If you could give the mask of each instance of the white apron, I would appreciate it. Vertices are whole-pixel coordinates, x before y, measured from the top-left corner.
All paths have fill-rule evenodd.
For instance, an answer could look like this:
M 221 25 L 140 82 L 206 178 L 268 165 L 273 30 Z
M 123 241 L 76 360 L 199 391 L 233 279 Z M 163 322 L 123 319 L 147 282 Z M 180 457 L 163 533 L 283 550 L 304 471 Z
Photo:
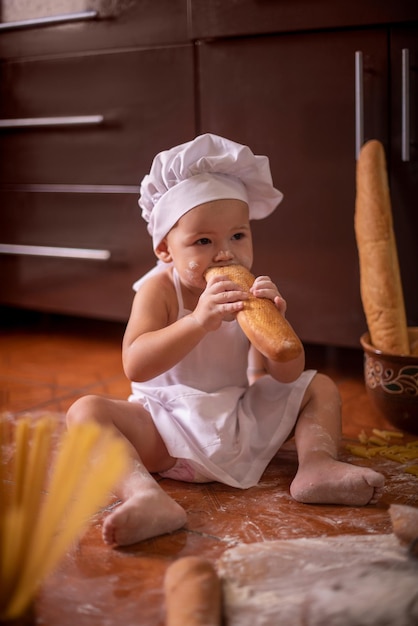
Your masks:
M 266 375 L 249 386 L 247 376 L 249 342 L 236 321 L 222 323 L 220 329 L 208 333 L 203 339 L 182 361 L 166 372 L 146 382 L 133 382 L 130 401 L 139 401 L 149 411 L 171 457 L 189 460 L 198 471 L 209 480 L 215 480 L 234 487 L 247 488 L 256 485 L 269 462 L 289 436 L 295 425 L 305 391 L 316 372 L 312 370 L 306 371 L 293 383 L 283 384 Z M 178 275 L 173 268 L 173 276 L 179 307 L 178 319 L 190 313 L 184 307 Z

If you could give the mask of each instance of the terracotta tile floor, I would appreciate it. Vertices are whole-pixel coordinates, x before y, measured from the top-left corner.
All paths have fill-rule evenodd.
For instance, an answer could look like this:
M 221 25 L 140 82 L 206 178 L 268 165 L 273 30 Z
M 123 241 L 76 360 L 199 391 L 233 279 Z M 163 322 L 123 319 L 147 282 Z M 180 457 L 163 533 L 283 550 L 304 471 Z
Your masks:
M 368 460 L 363 463 L 377 468 L 387 476 L 387 485 L 383 499 L 378 505 L 359 508 L 299 504 L 289 497 L 289 485 L 296 470 L 296 457 L 294 447 L 291 441 L 270 464 L 257 487 L 242 491 L 217 484 L 198 485 L 184 484 L 166 479 L 160 483 L 188 512 L 188 525 L 178 532 L 122 549 L 111 549 L 103 545 L 100 534 L 101 520 L 107 511 L 99 511 L 84 537 L 62 562 L 55 573 L 44 583 L 35 605 L 36 623 L 48 626 L 105 626 L 122 625 L 161 626 L 164 622 L 164 603 L 162 583 L 167 565 L 181 556 L 199 554 L 215 562 L 226 549 L 239 543 L 263 542 L 267 540 L 327 536 L 342 534 L 375 534 L 392 532 L 387 508 L 391 502 L 418 505 L 418 478 L 403 473 L 398 464 L 384 460 Z M 120 347 L 123 331 L 122 325 L 24 313 L 0 308 L 0 410 L 17 416 L 28 412 L 36 414 L 50 412 L 57 415 L 57 420 L 62 426 L 63 414 L 75 398 L 88 392 L 126 398 L 130 390 L 121 368 Z M 338 385 L 343 399 L 343 425 L 345 440 L 356 437 L 362 428 L 369 432 L 373 427 L 389 427 L 368 403 L 362 379 L 362 354 L 359 350 L 306 346 L 307 366 L 316 368 L 330 375 Z M 342 457 L 360 465 L 360 460 L 350 456 L 342 445 Z

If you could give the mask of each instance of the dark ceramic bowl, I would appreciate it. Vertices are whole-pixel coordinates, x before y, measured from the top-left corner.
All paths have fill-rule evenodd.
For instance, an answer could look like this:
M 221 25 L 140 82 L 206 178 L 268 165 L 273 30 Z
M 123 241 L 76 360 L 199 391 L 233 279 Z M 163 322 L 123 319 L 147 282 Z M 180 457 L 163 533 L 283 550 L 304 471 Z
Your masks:
M 371 346 L 369 333 L 366 333 L 359 339 L 364 350 L 364 372 L 367 394 L 372 403 L 389 422 L 398 429 L 417 435 L 418 431 L 418 356 L 391 355 L 382 352 Z M 411 345 L 418 341 L 418 327 L 410 327 L 408 331 Z

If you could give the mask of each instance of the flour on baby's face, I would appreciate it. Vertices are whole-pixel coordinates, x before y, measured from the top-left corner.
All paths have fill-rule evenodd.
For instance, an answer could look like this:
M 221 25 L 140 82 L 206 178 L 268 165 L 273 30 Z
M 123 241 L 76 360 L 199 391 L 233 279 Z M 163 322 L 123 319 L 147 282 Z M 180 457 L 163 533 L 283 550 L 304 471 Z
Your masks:
M 196 261 L 192 260 L 188 262 L 188 268 L 186 271 L 187 277 L 191 282 L 195 281 L 199 274 L 199 269 L 200 265 Z

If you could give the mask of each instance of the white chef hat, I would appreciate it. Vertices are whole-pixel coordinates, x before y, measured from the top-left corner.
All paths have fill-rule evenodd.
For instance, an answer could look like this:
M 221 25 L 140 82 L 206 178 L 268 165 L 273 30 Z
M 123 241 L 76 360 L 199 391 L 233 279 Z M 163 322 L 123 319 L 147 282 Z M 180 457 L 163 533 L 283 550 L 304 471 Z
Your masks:
M 183 214 L 195 207 L 206 202 L 223 199 L 241 199 L 249 205 L 249 219 L 262 219 L 272 213 L 283 198 L 283 194 L 273 186 L 268 157 L 255 155 L 248 147 L 213 134 L 203 134 L 193 140 L 157 154 L 153 161 L 150 172 L 141 182 L 139 205 L 142 209 L 142 216 L 148 224 L 148 231 L 152 237 L 154 250 Z

